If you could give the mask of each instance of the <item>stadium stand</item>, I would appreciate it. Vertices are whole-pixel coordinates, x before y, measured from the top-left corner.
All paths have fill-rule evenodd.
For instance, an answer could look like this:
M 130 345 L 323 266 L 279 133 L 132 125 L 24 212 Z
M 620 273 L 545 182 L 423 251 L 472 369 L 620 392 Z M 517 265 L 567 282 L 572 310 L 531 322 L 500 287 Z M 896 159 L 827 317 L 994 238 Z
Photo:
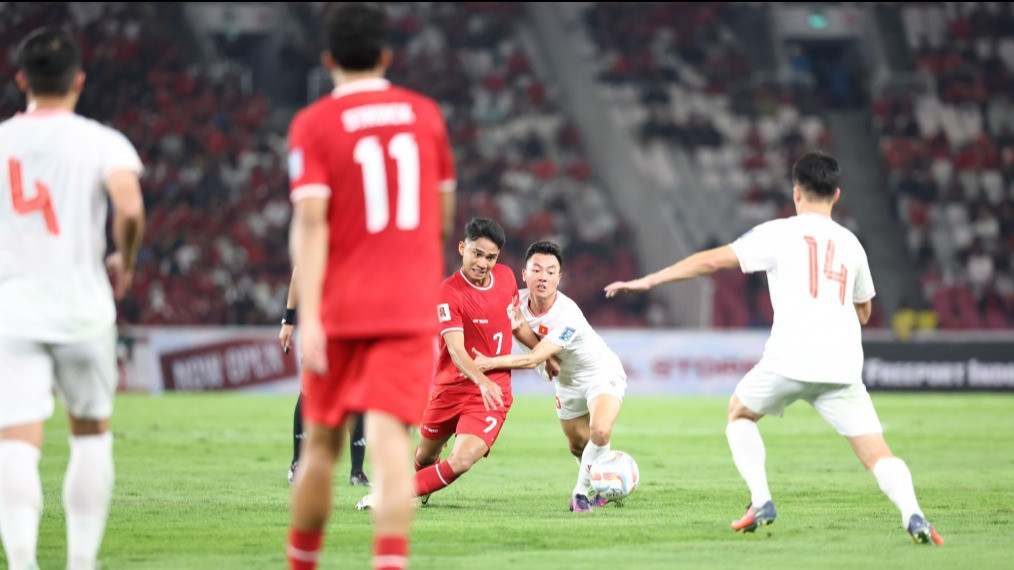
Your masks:
M 602 89 L 630 129 L 640 134 L 642 162 L 660 170 L 682 170 L 683 184 L 671 187 L 671 193 L 696 194 L 699 199 L 679 202 L 678 208 L 694 208 L 687 218 L 702 220 L 694 232 L 707 241 L 697 246 L 725 244 L 760 221 L 794 214 L 787 176 L 793 162 L 809 149 L 831 150 L 832 137 L 819 111 L 831 98 L 804 79 L 783 82 L 752 72 L 746 53 L 750 50 L 731 24 L 741 18 L 740 11 L 756 9 L 734 3 L 652 3 L 643 10 L 629 10 L 624 3 L 585 3 L 583 18 L 601 67 L 599 77 Z M 773 314 L 764 277 L 724 271 L 714 276 L 713 326 L 735 328 L 770 325 Z M 846 211 L 839 211 L 839 221 L 854 226 Z
M 90 48 L 82 55 L 89 85 L 79 104 L 78 112 L 124 131 L 137 148 L 147 168 L 142 181 L 148 215 L 147 238 L 139 254 L 134 293 L 122 305 L 120 319 L 133 324 L 274 324 L 287 292 L 289 268 L 285 239 L 290 211 L 284 192 L 286 180 L 280 157 L 284 154 L 283 137 L 265 128 L 270 101 L 242 87 L 241 78 L 187 60 L 174 33 L 150 4 L 10 3 L 4 9 L 4 38 L 19 38 L 39 25 L 63 21 Z M 3 117 L 23 109 L 23 99 L 11 82 L 5 82 L 0 103 Z M 13 61 L 3 60 L 3 76 L 13 77 Z M 14 53 L 14 45 L 6 45 L 7 53 Z
M 751 59 L 752 40 L 733 25 L 765 7 L 756 3 L 652 3 L 638 12 L 618 3 L 580 3 L 577 8 L 599 66 L 598 85 L 638 142 L 638 163 L 660 180 L 681 180 L 672 190 L 672 207 L 683 209 L 699 247 L 727 242 L 758 221 L 792 213 L 786 178 L 790 164 L 806 149 L 830 149 L 834 141 L 822 111 L 843 101 L 868 106 L 871 129 L 878 136 L 885 191 L 890 192 L 920 279 L 920 294 L 905 301 L 898 322 L 950 329 L 1009 328 L 1014 322 L 1014 95 L 1014 18 L 1010 4 L 880 3 L 875 10 L 893 14 L 903 25 L 904 45 L 927 90 L 876 90 L 867 102 L 854 84 L 837 90 L 815 84 L 805 55 L 786 47 L 789 77 L 757 72 Z M 291 210 L 286 195 L 285 124 L 293 105 L 254 87 L 241 42 L 217 42 L 215 62 L 188 48 L 172 12 L 181 4 L 55 3 L 5 3 L 0 26 L 7 54 L 14 54 L 12 42 L 42 23 L 61 22 L 92 47 L 84 55 L 89 84 L 78 111 L 126 132 L 148 166 L 142 182 L 149 215 L 148 238 L 140 254 L 135 293 L 121 308 L 124 322 L 146 324 L 275 324 L 288 286 L 287 226 Z M 600 291 L 605 283 L 652 269 L 640 266 L 631 233 L 638 220 L 624 220 L 586 151 L 580 128 L 565 108 L 523 3 L 390 3 L 399 53 L 389 77 L 439 100 L 449 121 L 459 172 L 458 227 L 473 215 L 500 219 L 509 235 L 502 261 L 517 268 L 526 245 L 537 239 L 557 239 L 567 253 L 564 287 L 597 326 L 665 326 L 671 324 L 669 309 L 639 296 L 606 303 Z M 712 327 L 737 328 L 770 325 L 771 311 L 764 278 L 731 271 L 715 276 Z M 284 9 L 301 32 L 289 34 L 276 55 L 294 75 L 315 74 L 317 47 L 315 27 L 325 3 L 288 3 Z M 0 86 L 0 117 L 22 110 L 23 98 L 11 81 Z M 838 220 L 868 240 L 849 211 L 841 209 Z M 0 70 L 12 77 L 15 64 L 10 56 L 0 62 Z M 875 313 L 874 327 L 888 320 Z M 321 94 L 308 88 L 303 99 Z
M 1007 3 L 890 3 L 904 25 L 904 36 L 917 72 L 926 79 L 927 89 L 920 91 L 888 91 L 875 94 L 871 104 L 871 126 L 879 135 L 887 189 L 892 193 L 898 218 L 907 227 L 907 246 L 920 271 L 923 298 L 912 304 L 933 312 L 941 329 L 1005 329 L 1014 324 L 1014 274 L 1011 267 L 1014 242 L 1014 71 L 1014 9 Z
M 632 310 L 644 300 L 629 299 L 620 304 L 605 301 L 600 288 L 620 275 L 632 277 L 638 273 L 635 251 L 624 248 L 629 230 L 594 177 L 576 128 L 558 103 L 553 83 L 534 65 L 536 46 L 526 25 L 523 3 L 388 3 L 395 30 L 396 57 L 387 77 L 439 100 L 447 117 L 459 173 L 458 228 L 474 215 L 499 219 L 509 236 L 500 262 L 519 269 L 527 245 L 539 239 L 552 239 L 564 246 L 565 260 L 563 290 L 583 308 L 591 323 L 603 326 L 646 326 L 643 310 Z M 323 3 L 297 3 L 299 18 L 311 39 L 313 27 L 322 15 Z M 456 248 L 448 256 L 448 267 L 458 263 Z

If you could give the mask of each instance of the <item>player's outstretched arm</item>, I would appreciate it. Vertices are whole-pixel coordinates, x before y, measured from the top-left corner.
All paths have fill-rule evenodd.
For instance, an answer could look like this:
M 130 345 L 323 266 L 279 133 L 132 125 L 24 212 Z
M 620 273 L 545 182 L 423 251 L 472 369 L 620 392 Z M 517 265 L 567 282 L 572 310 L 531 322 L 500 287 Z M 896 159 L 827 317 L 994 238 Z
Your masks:
M 474 361 L 481 370 L 500 369 L 529 369 L 534 368 L 548 360 L 553 356 L 562 351 L 561 347 L 543 339 L 528 354 L 516 354 L 488 357 L 483 354 L 473 347 Z
M 520 307 L 514 306 L 515 315 L 512 320 L 513 328 L 512 332 L 514 337 L 530 350 L 538 345 L 540 340 L 521 313 Z
M 539 338 L 531 328 L 529 324 L 522 314 L 520 306 L 514 306 L 515 315 L 513 321 L 513 334 L 515 338 L 531 351 L 541 342 Z M 495 368 L 537 368 L 541 362 L 545 363 L 544 369 L 545 375 L 550 381 L 560 374 L 561 368 L 559 360 L 551 355 L 546 359 L 529 366 L 512 367 L 502 366 L 481 368 L 484 370 Z
M 464 343 L 464 333 L 459 330 L 444 332 L 443 337 L 453 363 L 464 376 L 477 384 L 483 399 L 484 405 L 487 410 L 495 409 L 503 405 L 503 396 L 500 386 L 488 378 L 479 368 L 468 353 Z
M 610 298 L 622 292 L 644 292 L 658 285 L 670 282 L 685 280 L 713 273 L 721 269 L 739 267 L 739 260 L 733 249 L 726 245 L 693 254 L 674 264 L 659 271 L 631 281 L 619 281 L 611 283 L 604 288 L 606 297 Z

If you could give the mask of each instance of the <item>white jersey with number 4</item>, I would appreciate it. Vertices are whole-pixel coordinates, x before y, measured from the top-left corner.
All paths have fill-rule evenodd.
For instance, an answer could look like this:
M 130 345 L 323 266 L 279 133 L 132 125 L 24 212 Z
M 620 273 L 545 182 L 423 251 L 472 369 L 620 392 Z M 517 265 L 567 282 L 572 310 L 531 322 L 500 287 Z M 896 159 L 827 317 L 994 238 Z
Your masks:
M 68 111 L 46 110 L 18 114 L 0 124 L 0 336 L 47 342 L 73 342 L 87 339 L 107 330 L 115 321 L 115 307 L 111 286 L 103 264 L 106 249 L 107 197 L 105 182 L 112 173 L 123 170 L 141 174 L 142 166 L 138 153 L 124 135 L 97 122 Z
M 854 234 L 827 216 L 815 213 L 805 213 L 791 217 L 770 221 L 756 226 L 731 244 L 743 272 L 765 271 L 775 319 L 758 369 L 775 372 L 789 379 L 807 382 L 840 383 L 860 383 L 863 360 L 860 324 L 853 304 L 871 300 L 875 293 L 866 253 Z
M 557 298 L 548 311 L 538 315 L 533 314 L 529 305 L 530 289 L 524 289 L 519 292 L 523 316 L 533 330 L 539 337 L 563 348 L 556 356 L 561 361 L 561 371 L 556 380 L 557 384 L 563 386 L 573 386 L 598 380 L 608 381 L 626 377 L 620 360 L 589 324 L 578 305 L 571 299 L 561 292 L 557 292 Z

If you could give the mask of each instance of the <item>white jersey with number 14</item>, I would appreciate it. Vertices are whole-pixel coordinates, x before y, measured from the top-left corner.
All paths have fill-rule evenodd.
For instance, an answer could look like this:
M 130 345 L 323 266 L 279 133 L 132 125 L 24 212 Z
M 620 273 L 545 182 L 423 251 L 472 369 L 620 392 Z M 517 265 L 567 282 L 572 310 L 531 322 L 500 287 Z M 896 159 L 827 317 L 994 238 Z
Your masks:
M 20 114 L 0 123 L 0 336 L 46 342 L 72 342 L 90 338 L 104 331 L 115 322 L 115 309 L 110 282 L 104 267 L 106 247 L 107 201 L 105 182 L 113 172 L 125 170 L 140 174 L 143 166 L 134 148 L 122 133 L 68 111 L 45 110 Z
M 842 383 L 860 383 L 863 361 L 860 324 L 853 303 L 863 303 L 873 298 L 875 293 L 866 253 L 854 234 L 825 215 L 805 213 L 792 217 L 770 221 L 756 226 L 731 244 L 738 258 L 743 272 L 766 271 L 774 316 L 774 322 L 758 369 L 775 372 L 790 379 L 807 382 Z

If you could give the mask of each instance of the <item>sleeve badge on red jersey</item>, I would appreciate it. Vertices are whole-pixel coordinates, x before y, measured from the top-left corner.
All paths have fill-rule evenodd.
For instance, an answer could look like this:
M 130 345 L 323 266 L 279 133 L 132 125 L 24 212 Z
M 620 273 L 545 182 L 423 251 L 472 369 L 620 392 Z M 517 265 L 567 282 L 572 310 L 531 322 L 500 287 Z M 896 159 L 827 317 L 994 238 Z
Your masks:
M 438 317 L 439 322 L 445 322 L 451 320 L 451 315 L 448 303 L 443 303 L 438 305 L 437 309 Z
M 303 152 L 302 148 L 293 148 L 288 155 L 288 172 L 290 180 L 298 180 L 303 176 L 304 164 Z

